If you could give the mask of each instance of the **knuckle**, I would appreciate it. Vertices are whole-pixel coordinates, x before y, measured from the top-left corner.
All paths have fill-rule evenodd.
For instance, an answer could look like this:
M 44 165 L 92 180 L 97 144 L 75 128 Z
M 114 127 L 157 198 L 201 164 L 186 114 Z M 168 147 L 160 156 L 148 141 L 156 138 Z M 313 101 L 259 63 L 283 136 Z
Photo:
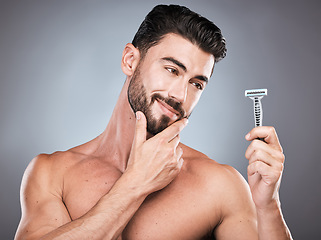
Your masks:
M 169 162 L 168 167 L 172 170 L 178 168 L 178 160 L 177 162 L 176 158 L 174 158 Z
M 253 140 L 251 144 L 251 148 L 253 148 L 256 152 L 259 147 L 261 143 L 261 141 L 256 139 L 254 140 Z
M 252 141 L 250 144 L 248 149 L 251 151 L 253 151 L 255 148 L 255 143 L 256 145 L 255 141 Z
M 275 153 L 275 157 L 279 162 L 283 163 L 285 160 L 285 156 L 283 152 L 279 151 L 277 151 L 276 155 Z
M 283 172 L 284 168 L 284 164 L 282 164 L 284 163 L 280 164 L 280 171 Z
M 257 152 L 255 152 L 251 155 L 250 160 L 250 162 L 254 162 L 253 163 L 258 159 L 257 156 Z
M 285 156 L 283 152 L 280 152 L 279 155 L 280 155 L 279 158 L 283 164 L 284 160 L 285 162 Z
M 271 134 L 275 134 L 276 132 L 275 128 L 273 126 L 269 126 L 268 128 L 268 132 Z
M 257 161 L 254 162 L 248 165 L 248 171 L 254 171 L 259 169 L 259 162 Z
M 245 154 L 245 158 L 248 159 L 250 158 L 250 155 L 248 151 L 246 151 Z
M 278 173 L 283 171 L 284 167 L 284 164 L 283 163 L 279 163 L 277 164 L 276 164 L 274 168 L 275 168 Z
M 261 162 L 259 161 L 255 161 L 253 165 L 254 165 L 255 168 L 260 169 L 261 166 Z
M 275 132 L 275 128 L 272 126 L 268 126 L 268 130 L 272 132 Z
M 257 171 L 256 164 L 254 163 L 250 164 L 249 164 L 247 168 L 247 170 L 248 174 L 253 172 Z
M 176 152 L 178 155 L 178 156 L 182 156 L 183 152 L 183 149 L 181 147 L 177 147 Z
M 281 151 L 284 156 L 284 160 L 285 160 L 285 156 L 284 153 L 283 148 L 280 144 L 279 147 L 280 153 Z
M 262 158 L 260 157 L 263 155 L 263 151 L 260 149 L 259 149 L 255 150 L 255 152 L 253 154 L 256 159 Z
M 172 124 L 172 126 L 174 130 L 175 131 L 179 131 L 181 126 L 180 122 L 176 122 L 175 124 Z

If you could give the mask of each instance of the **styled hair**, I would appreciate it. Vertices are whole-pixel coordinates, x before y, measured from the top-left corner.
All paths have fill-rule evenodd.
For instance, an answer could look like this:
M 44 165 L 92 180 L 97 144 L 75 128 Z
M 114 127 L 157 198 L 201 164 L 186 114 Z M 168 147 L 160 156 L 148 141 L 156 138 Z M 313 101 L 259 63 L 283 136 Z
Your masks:
M 135 47 L 139 49 L 142 58 L 144 57 L 150 47 L 157 45 L 162 38 L 167 34 L 172 33 L 177 34 L 190 41 L 204 51 L 213 55 L 216 63 L 226 56 L 226 43 L 225 39 L 222 35 L 221 31 L 214 23 L 207 19 L 192 11 L 186 7 L 177 5 L 158 5 L 152 9 L 141 24 L 132 42 Z

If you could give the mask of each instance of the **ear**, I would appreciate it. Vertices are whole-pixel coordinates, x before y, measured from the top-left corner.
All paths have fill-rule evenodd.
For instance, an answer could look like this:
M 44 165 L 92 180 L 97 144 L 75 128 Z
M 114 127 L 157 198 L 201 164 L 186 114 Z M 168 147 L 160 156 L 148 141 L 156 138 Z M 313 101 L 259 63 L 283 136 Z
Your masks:
M 139 51 L 133 44 L 129 43 L 127 43 L 123 51 L 122 58 L 121 67 L 123 72 L 128 76 L 134 75 L 133 74 L 140 60 L 140 53 Z

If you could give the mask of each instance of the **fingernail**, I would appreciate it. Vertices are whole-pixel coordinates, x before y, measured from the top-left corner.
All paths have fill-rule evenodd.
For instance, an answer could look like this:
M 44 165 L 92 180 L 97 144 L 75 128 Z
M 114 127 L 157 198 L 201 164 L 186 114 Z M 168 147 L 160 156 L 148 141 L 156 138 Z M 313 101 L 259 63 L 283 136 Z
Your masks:
M 141 118 L 140 112 L 136 112 L 135 115 L 136 115 L 136 119 L 138 120 L 142 119 Z
M 250 139 L 250 133 L 249 133 L 244 137 L 248 140 Z

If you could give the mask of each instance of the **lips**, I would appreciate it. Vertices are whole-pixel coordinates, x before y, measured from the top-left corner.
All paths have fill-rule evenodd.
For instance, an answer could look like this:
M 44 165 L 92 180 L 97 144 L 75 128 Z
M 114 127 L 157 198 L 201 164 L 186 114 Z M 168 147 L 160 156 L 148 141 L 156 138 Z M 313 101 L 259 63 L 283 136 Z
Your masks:
M 179 118 L 177 117 L 181 114 L 179 112 L 174 109 L 174 108 L 167 104 L 163 101 L 157 98 L 156 100 L 162 110 L 168 117 L 173 118 Z

